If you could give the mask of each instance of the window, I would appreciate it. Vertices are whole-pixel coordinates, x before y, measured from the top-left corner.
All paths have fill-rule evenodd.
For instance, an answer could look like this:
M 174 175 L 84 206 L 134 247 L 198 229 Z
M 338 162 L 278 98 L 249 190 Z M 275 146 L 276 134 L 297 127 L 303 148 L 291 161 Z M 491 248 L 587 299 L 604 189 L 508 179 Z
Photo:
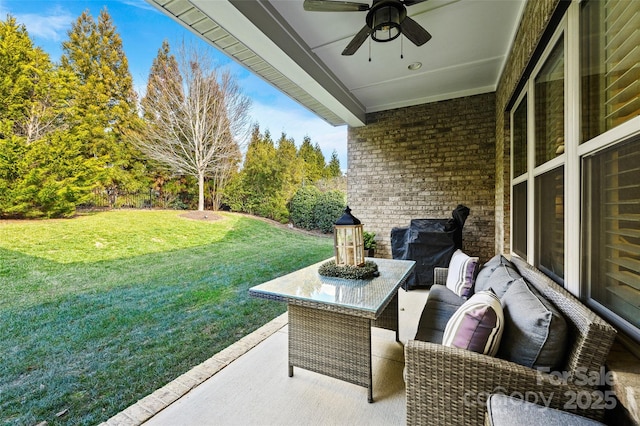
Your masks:
M 524 258 L 577 295 L 636 342 L 640 342 L 640 0 L 575 0 L 571 4 L 527 78 L 511 112 L 512 170 L 511 183 L 511 245 L 513 253 Z
M 563 31 L 560 31 L 551 47 L 527 85 L 527 94 L 523 96 L 512 113 L 513 165 L 512 188 L 512 251 L 527 260 L 561 283 L 564 276 L 565 253 L 564 210 L 564 161 L 565 129 L 565 79 L 564 38 Z M 533 147 L 529 146 L 528 141 L 533 136 Z
M 527 97 L 525 96 L 513 114 L 513 170 L 514 177 L 517 177 L 527 172 Z
M 607 0 L 603 1 L 586 1 L 581 4 L 580 19 L 581 72 L 582 122 L 582 132 L 581 143 L 589 140 L 619 125 L 640 114 L 640 29 L 640 2 L 635 0 Z
M 535 79 L 535 145 L 536 149 L 535 160 L 536 167 L 564 153 L 564 53 L 563 38 L 560 38 L 551 52 L 540 71 Z
M 583 251 L 586 260 L 583 273 L 587 284 L 588 297 L 594 300 L 617 314 L 636 327 L 640 328 L 640 138 L 633 141 L 621 144 L 589 156 L 583 160 L 583 180 L 585 184 L 582 207 L 585 218 L 583 229 Z
M 640 139 L 633 135 L 638 133 L 640 108 L 640 1 L 605 0 L 601 1 L 583 1 L 580 5 L 580 112 L 581 120 L 579 141 L 584 150 L 580 150 L 582 167 L 582 253 L 581 276 L 586 300 L 636 339 L 640 341 Z M 626 126 L 623 132 L 618 131 L 621 125 L 634 119 L 638 126 Z
M 549 172 L 543 174 L 535 178 L 536 198 L 535 208 L 536 214 L 536 237 L 535 241 L 536 251 L 535 262 L 537 267 L 556 280 L 561 282 L 564 277 L 564 167 L 560 167 Z
M 513 223 L 512 228 L 513 236 L 513 251 L 520 256 L 525 259 L 527 258 L 527 182 L 525 181 L 513 186 Z

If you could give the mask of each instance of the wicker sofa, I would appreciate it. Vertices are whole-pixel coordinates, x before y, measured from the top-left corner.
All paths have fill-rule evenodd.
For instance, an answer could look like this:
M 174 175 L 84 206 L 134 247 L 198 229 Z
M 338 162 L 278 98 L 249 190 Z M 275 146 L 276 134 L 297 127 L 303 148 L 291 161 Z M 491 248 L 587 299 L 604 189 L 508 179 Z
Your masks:
M 604 409 L 609 403 L 609 396 L 599 390 L 593 378 L 601 376 L 603 366 L 616 334 L 615 329 L 595 314 L 572 295 L 535 268 L 515 257 L 511 260 L 522 277 L 560 311 L 566 320 L 567 332 L 566 353 L 561 367 L 550 374 L 506 360 L 452 347 L 442 346 L 442 331 L 448 315 L 455 311 L 455 303 L 448 304 L 447 297 L 432 298 L 430 293 L 421 321 L 422 326 L 430 327 L 427 333 L 418 331 L 417 336 L 427 336 L 428 341 L 410 340 L 405 347 L 405 368 L 407 424 L 460 425 L 484 425 L 487 398 L 492 394 L 499 393 L 526 399 L 554 408 L 570 411 L 600 421 L 604 415 Z M 436 285 L 446 283 L 447 269 L 438 269 L 435 274 Z M 510 344 L 501 340 L 500 345 Z

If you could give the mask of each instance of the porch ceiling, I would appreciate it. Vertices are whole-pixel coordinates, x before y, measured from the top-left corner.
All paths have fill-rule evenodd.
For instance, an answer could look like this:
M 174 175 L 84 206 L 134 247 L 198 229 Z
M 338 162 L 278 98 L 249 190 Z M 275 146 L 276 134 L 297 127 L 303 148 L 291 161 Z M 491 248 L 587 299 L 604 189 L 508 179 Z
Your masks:
M 423 46 L 417 47 L 402 37 L 387 43 L 365 42 L 353 56 L 342 56 L 341 52 L 364 23 L 366 12 L 305 12 L 301 0 L 146 0 L 162 11 L 332 124 L 365 125 L 365 113 L 385 110 L 494 91 L 513 40 L 526 0 L 430 0 L 408 7 L 408 15 L 429 31 L 434 37 Z M 416 71 L 408 70 L 408 64 L 422 62 L 422 67 Z M 369 5 L 372 0 L 358 0 Z M 402 48 L 404 59 L 400 58 Z

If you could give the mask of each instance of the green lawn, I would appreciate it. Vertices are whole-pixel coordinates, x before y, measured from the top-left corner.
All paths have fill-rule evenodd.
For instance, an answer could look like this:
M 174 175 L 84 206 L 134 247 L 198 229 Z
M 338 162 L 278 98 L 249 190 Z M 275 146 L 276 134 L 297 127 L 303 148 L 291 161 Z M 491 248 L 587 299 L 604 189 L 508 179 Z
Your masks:
M 241 215 L 222 214 L 219 221 L 200 221 L 185 219 L 176 211 L 113 211 L 87 215 L 68 220 L 0 222 L 0 422 L 29 425 L 45 421 L 51 424 L 96 424 L 105 420 L 173 379 L 286 310 L 283 304 L 249 298 L 247 288 L 332 256 L 332 238 L 308 236 Z

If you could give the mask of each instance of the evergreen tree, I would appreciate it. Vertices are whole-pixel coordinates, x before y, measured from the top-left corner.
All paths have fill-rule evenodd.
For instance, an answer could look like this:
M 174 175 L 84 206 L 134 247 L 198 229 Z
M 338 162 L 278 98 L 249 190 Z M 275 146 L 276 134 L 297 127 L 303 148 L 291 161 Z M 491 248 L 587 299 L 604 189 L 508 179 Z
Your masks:
M 14 123 L 24 116 L 27 109 L 27 100 L 33 84 L 31 79 L 32 71 L 35 67 L 37 53 L 23 25 L 18 26 L 14 18 L 9 16 L 6 21 L 0 22 L 0 100 L 0 138 L 5 139 L 14 133 Z
M 310 137 L 305 136 L 298 152 L 299 157 L 304 160 L 304 179 L 305 183 L 312 183 L 316 182 L 322 178 L 325 165 L 324 164 L 324 157 L 322 157 L 322 166 L 319 166 L 320 163 L 318 159 L 318 152 L 312 143 Z M 319 155 L 322 155 L 321 150 Z
M 328 165 L 327 164 L 327 169 L 326 174 L 328 178 L 336 178 L 342 176 L 342 172 L 340 167 L 340 163 L 338 157 L 337 151 L 334 150 Z
M 170 46 L 167 40 L 164 40 L 162 45 L 152 63 L 147 83 L 145 95 L 141 102 L 144 114 L 149 119 L 153 118 L 150 114 L 164 112 L 162 111 L 156 111 L 153 106 L 161 100 L 170 104 L 175 103 L 179 104 L 184 100 L 182 90 L 182 77 L 179 71 L 178 63 L 175 57 L 170 51 Z M 173 107 L 174 112 L 178 110 L 178 104 Z
M 297 189 L 302 175 L 301 164 L 296 155 L 296 150 L 294 141 L 283 134 L 276 145 L 273 141 L 268 129 L 264 135 L 260 133 L 259 126 L 255 125 L 253 129 L 242 169 L 236 177 L 225 190 L 225 200 L 233 210 L 246 212 L 284 222 L 288 221 L 289 214 L 287 204 Z
M 21 179 L 20 161 L 25 155 L 28 150 L 23 138 L 10 134 L 0 135 L 0 216 L 7 213 L 15 205 L 15 190 Z
M 18 26 L 14 18 L 9 17 L 6 22 L 0 22 L 0 100 L 0 134 L 13 134 L 20 137 L 24 137 L 27 144 L 59 129 L 65 126 L 63 114 L 68 107 L 72 84 L 72 77 L 67 73 L 54 67 L 47 54 L 39 48 L 35 48 L 26 30 L 23 25 Z
M 281 185 L 279 174 L 279 169 L 277 159 L 277 152 L 273 141 L 268 130 L 267 130 L 263 136 L 253 137 L 247 151 L 245 158 L 244 166 L 242 171 L 244 187 L 247 195 L 247 201 L 246 205 L 248 212 L 262 216 L 276 219 L 277 202 L 275 198 Z
M 314 155 L 315 164 L 314 168 L 320 171 L 321 178 L 325 178 L 326 176 L 326 163 L 325 158 L 320 147 L 318 143 L 315 143 L 314 148 L 315 157 Z
M 84 200 L 91 190 L 91 177 L 95 171 L 91 162 L 84 159 L 79 154 L 77 141 L 69 135 L 66 124 L 70 103 L 70 96 L 75 86 L 73 77 L 68 73 L 55 67 L 47 55 L 40 48 L 34 48 L 24 26 L 17 26 L 14 19 L 9 17 L 5 23 L 0 21 L 0 95 L 5 102 L 0 103 L 0 214 L 24 217 L 51 217 L 68 216 L 74 214 L 76 205 Z
M 85 158 L 95 158 L 100 171 L 97 177 L 101 186 L 111 195 L 113 203 L 121 190 L 138 190 L 142 185 L 142 176 L 145 172 L 144 166 L 139 160 L 140 156 L 126 136 L 129 131 L 139 125 L 136 109 L 137 99 L 122 42 L 106 8 L 101 11 L 96 23 L 88 11 L 82 12 L 68 33 L 68 40 L 63 43 L 62 68 L 73 74 L 77 80 L 77 86 L 74 91 L 73 112 L 70 122 L 73 127 L 73 133 L 83 142 L 82 151 Z
M 9 214 L 26 217 L 68 217 L 73 215 L 77 205 L 87 201 L 92 186 L 93 178 L 96 169 L 92 166 L 92 160 L 87 160 L 80 154 L 81 144 L 79 140 L 63 132 L 58 132 L 49 135 L 32 143 L 23 159 L 19 162 L 19 170 L 22 177 L 14 188 L 14 196 L 13 205 L 5 210 Z
M 278 142 L 276 156 L 279 166 L 279 171 L 281 184 L 280 191 L 280 195 L 283 201 L 283 208 L 300 186 L 303 180 L 304 167 L 303 160 L 298 157 L 294 140 L 285 136 L 284 132 Z
M 15 18 L 8 16 L 6 21 L 0 21 L 0 100 L 0 165 L 0 215 L 7 212 L 15 203 L 14 191 L 21 178 L 20 169 L 20 162 L 28 151 L 26 139 L 19 134 L 20 123 L 25 121 L 33 88 L 33 76 L 37 69 L 37 57 L 44 54 L 33 47 L 33 44 L 24 26 L 16 24 Z

